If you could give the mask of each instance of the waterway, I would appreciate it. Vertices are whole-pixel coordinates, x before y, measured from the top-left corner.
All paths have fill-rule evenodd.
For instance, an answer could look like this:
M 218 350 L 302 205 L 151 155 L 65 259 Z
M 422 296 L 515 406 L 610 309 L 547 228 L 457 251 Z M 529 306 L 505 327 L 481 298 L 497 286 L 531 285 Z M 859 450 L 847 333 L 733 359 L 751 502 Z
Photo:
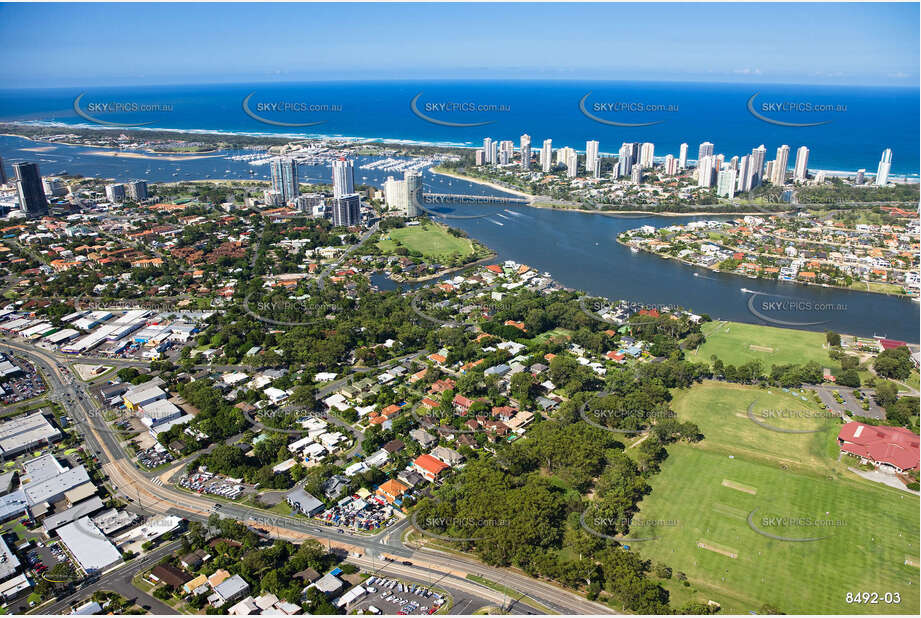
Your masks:
M 498 253 L 497 260 L 513 260 L 550 273 L 561 285 L 612 299 L 623 299 L 659 306 L 678 306 L 719 319 L 793 327 L 819 331 L 829 330 L 862 336 L 882 336 L 913 342 L 919 342 L 919 304 L 905 298 L 784 282 L 759 280 L 715 272 L 631 250 L 615 241 L 620 232 L 644 225 L 663 227 L 709 217 L 614 216 L 515 206 L 439 205 L 429 207 L 434 211 L 465 216 L 483 215 L 479 218 L 445 220 Z M 179 161 L 115 158 L 89 154 L 94 148 L 58 145 L 47 151 L 26 150 L 44 144 L 0 135 L 0 154 L 7 164 L 19 160 L 38 161 L 43 176 L 67 173 L 110 178 L 120 181 L 142 178 L 154 183 L 198 179 L 268 179 L 268 166 L 255 166 L 225 158 L 230 152 L 216 158 Z M 424 171 L 423 180 L 426 192 L 485 195 L 501 195 L 492 188 Z M 356 160 L 356 184 L 381 185 L 391 173 L 359 169 L 366 159 Z M 301 166 L 301 182 L 330 183 L 330 169 L 324 166 Z M 374 281 L 381 288 L 389 287 L 381 276 Z M 751 291 L 760 294 L 753 304 Z

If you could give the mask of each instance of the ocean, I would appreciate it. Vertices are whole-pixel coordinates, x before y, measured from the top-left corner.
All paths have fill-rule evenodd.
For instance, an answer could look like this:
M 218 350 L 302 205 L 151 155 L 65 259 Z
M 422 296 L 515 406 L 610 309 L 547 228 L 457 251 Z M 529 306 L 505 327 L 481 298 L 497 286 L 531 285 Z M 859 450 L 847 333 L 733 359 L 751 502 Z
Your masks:
M 688 142 L 688 159 L 695 160 L 700 142 L 712 141 L 716 153 L 741 156 L 764 143 L 769 161 L 782 143 L 791 146 L 789 165 L 793 167 L 796 148 L 806 145 L 810 150 L 809 169 L 848 173 L 862 168 L 874 175 L 883 149 L 893 150 L 891 176 L 919 179 L 919 89 L 905 88 L 596 81 L 427 81 L 379 82 L 363 81 L 318 83 L 144 86 L 114 88 L 0 90 L 0 121 L 102 127 L 74 111 L 75 98 L 80 112 L 102 122 L 136 124 L 158 129 L 335 138 L 473 147 L 481 145 L 484 137 L 516 142 L 523 133 L 531 135 L 533 152 L 539 149 L 544 139 L 552 139 L 554 148 L 568 146 L 584 151 L 586 140 L 599 140 L 601 153 L 615 154 L 623 141 L 654 142 L 656 158 L 677 154 L 681 142 Z M 777 122 L 814 126 L 785 126 Z

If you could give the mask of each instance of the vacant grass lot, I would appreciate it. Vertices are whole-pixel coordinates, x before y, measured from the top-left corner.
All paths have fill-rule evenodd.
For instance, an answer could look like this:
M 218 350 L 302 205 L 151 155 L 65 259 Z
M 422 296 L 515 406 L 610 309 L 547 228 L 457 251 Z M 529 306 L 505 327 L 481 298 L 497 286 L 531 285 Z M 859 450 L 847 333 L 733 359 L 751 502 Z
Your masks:
M 788 428 L 826 428 L 813 434 L 786 434 L 759 427 L 744 414 L 749 402 L 756 401 L 754 410 L 793 409 L 819 409 L 791 395 L 742 386 L 707 383 L 678 394 L 672 405 L 679 418 L 697 422 L 706 437 L 699 445 L 673 444 L 659 474 L 651 479 L 652 493 L 644 499 L 635 521 L 677 521 L 677 525 L 656 527 L 656 540 L 634 543 L 631 549 L 687 574 L 690 586 L 686 588 L 674 579 L 667 583 L 677 600 L 718 601 L 724 614 L 748 613 L 768 602 L 786 613 L 916 614 L 919 609 L 918 567 L 905 565 L 906 559 L 918 564 L 919 524 L 919 501 L 916 496 L 858 478 L 845 470 L 834 447 L 835 420 L 755 416 L 761 421 Z M 847 592 L 899 592 L 901 604 L 854 605 L 844 602 Z M 763 532 L 792 539 L 821 538 L 804 542 L 777 540 L 759 534 L 748 525 L 750 513 L 753 525 Z
M 423 225 L 392 229 L 384 232 L 377 244 L 382 251 L 392 253 L 398 246 L 402 246 L 409 250 L 420 252 L 425 258 L 434 260 L 455 255 L 462 256 L 472 255 L 475 251 L 472 241 L 466 238 L 459 238 L 451 235 L 445 228 L 426 221 Z

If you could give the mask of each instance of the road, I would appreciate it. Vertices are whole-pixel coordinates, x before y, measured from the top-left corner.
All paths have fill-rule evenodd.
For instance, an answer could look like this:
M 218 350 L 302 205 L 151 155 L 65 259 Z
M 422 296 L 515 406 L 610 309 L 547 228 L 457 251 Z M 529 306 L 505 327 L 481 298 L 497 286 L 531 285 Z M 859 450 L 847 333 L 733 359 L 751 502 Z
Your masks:
M 224 503 L 211 497 L 190 494 L 175 488 L 159 484 L 148 474 L 141 472 L 127 453 L 123 450 L 117 435 L 107 426 L 101 416 L 101 406 L 87 391 L 87 385 L 64 373 L 62 364 L 50 353 L 26 343 L 4 339 L 5 345 L 26 356 L 41 369 L 48 382 L 49 391 L 62 397 L 90 449 L 97 454 L 103 470 L 116 494 L 133 503 L 145 513 L 178 515 L 191 520 L 205 521 L 213 512 L 265 530 L 272 536 L 298 542 L 313 538 L 328 546 L 341 548 L 370 559 L 390 556 L 399 561 L 406 560 L 441 574 L 454 574 L 462 576 L 473 573 L 527 594 L 536 603 L 560 614 L 611 614 L 611 608 L 591 601 L 548 582 L 534 579 L 513 570 L 485 565 L 470 557 L 404 546 L 401 533 L 409 523 L 407 519 L 374 535 L 339 533 L 337 529 L 241 505 Z
M 159 615 L 175 614 L 175 610 L 159 600 L 132 586 L 132 580 L 135 575 L 157 564 L 160 559 L 181 547 L 181 541 L 173 541 L 158 548 L 140 558 L 128 562 L 100 576 L 98 580 L 65 597 L 55 600 L 50 604 L 45 604 L 32 609 L 32 613 L 51 614 L 69 614 L 72 605 L 89 600 L 95 592 L 100 590 L 113 591 L 143 607 L 148 608 L 151 613 Z

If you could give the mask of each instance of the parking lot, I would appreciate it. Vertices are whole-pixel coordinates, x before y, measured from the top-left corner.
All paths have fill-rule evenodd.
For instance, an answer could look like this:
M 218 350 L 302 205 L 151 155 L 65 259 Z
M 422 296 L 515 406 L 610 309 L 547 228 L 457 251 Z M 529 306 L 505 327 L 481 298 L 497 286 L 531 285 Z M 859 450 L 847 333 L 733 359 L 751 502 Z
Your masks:
M 372 531 L 384 526 L 394 515 L 393 509 L 382 497 L 371 495 L 364 499 L 353 496 L 346 497 L 331 508 L 318 515 L 320 519 L 328 523 L 357 530 Z
M 372 576 L 362 584 L 369 593 L 349 608 L 350 610 L 360 610 L 367 614 L 406 615 L 423 615 L 434 614 L 447 600 L 441 593 L 434 591 L 419 584 L 383 577 Z M 374 612 L 371 607 L 379 611 Z
M 29 575 L 35 579 L 39 578 L 57 564 L 61 562 L 68 562 L 69 559 L 64 551 L 59 545 L 57 541 L 46 543 L 39 541 L 20 553 L 23 568 L 29 570 Z
M 196 472 L 181 479 L 179 483 L 180 487 L 183 487 L 199 493 L 211 494 L 233 500 L 239 497 L 245 490 L 245 486 L 237 480 L 206 472 Z
M 0 388 L 4 391 L 0 395 L 3 405 L 10 405 L 37 397 L 45 393 L 47 389 L 43 380 L 31 364 L 12 356 L 0 354 L 0 362 L 9 361 L 21 371 L 0 379 Z
M 854 394 L 854 389 L 837 386 L 833 387 L 825 386 L 812 388 L 819 396 L 822 403 L 829 409 L 838 414 L 855 415 L 878 419 L 885 419 L 885 410 L 875 402 L 873 389 L 860 389 L 869 405 L 869 410 L 864 410 L 860 402 Z M 834 398 L 833 391 L 837 391 L 844 402 L 840 403 Z
M 172 462 L 174 458 L 162 445 L 157 445 L 150 448 L 143 450 L 138 453 L 137 459 L 140 464 L 148 469 L 152 469 L 164 464 Z

